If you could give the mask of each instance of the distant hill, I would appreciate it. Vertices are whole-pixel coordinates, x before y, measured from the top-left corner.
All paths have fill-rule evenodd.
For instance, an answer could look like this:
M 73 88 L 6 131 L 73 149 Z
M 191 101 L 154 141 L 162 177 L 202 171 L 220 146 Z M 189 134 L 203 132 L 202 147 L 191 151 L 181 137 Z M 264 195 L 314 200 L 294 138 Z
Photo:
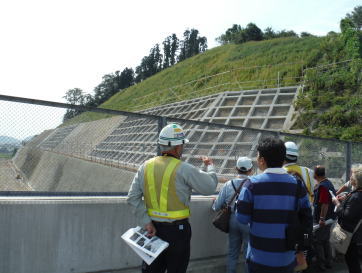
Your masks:
M 35 136 L 36 135 L 31 135 L 33 136 L 29 136 L 23 139 L 22 142 L 28 142 L 32 140 Z
M 7 136 L 0 136 L 0 146 L 1 144 L 5 144 L 20 145 L 21 143 L 21 141 L 15 138 Z
M 316 65 L 319 51 L 320 43 L 325 39 L 321 37 L 311 37 L 301 38 L 289 37 L 255 42 L 255 41 L 239 44 L 229 44 L 216 47 L 190 58 L 162 71 L 147 79 L 116 94 L 99 107 L 117 110 L 138 111 L 164 104 L 203 96 L 226 91 L 233 91 L 248 90 L 258 88 L 268 88 L 277 87 L 279 75 L 279 86 L 291 86 L 296 85 L 300 82 L 303 68 Z M 64 125 L 104 118 L 110 116 L 97 113 L 84 113 L 68 121 Z
M 230 44 L 219 46 L 187 59 L 152 76 L 143 81 L 117 93 L 98 107 L 103 108 L 136 112 L 161 105 L 228 91 L 274 88 L 278 86 L 288 86 L 303 85 L 303 90 L 299 95 L 295 105 L 298 112 L 298 118 L 292 129 L 303 130 L 303 134 L 357 141 L 362 141 L 362 89 L 360 72 L 362 68 L 362 33 L 346 27 L 348 31 L 323 37 L 308 37 L 300 38 L 294 37 L 248 42 L 241 44 Z M 81 122 L 85 122 L 112 116 L 93 112 L 86 112 L 66 121 L 63 126 Z

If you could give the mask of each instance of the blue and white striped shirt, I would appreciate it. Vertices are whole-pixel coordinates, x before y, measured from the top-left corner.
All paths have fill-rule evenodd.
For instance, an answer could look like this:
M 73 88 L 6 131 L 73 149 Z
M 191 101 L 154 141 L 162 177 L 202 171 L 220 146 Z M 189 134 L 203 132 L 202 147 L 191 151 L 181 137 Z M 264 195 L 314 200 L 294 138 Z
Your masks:
M 243 224 L 250 224 L 250 238 L 247 256 L 250 268 L 266 272 L 286 272 L 295 266 L 295 252 L 286 249 L 286 244 L 285 231 L 290 221 L 291 212 L 295 210 L 297 183 L 296 179 L 281 168 L 268 168 L 261 174 L 250 177 L 250 181 L 244 184 L 237 202 L 237 220 Z M 306 192 L 304 196 L 299 198 L 299 208 L 311 209 Z

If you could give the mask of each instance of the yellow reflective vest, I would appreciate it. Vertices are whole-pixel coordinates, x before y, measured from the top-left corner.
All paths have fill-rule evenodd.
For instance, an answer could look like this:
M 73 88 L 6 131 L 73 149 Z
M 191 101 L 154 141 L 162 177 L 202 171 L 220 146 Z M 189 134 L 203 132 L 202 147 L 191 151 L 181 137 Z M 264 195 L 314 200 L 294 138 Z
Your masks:
M 300 166 L 296 164 L 292 163 L 294 164 L 288 164 L 284 165 L 284 169 L 289 173 L 291 172 L 291 173 L 295 172 L 299 174 L 303 179 L 306 185 L 309 198 L 310 202 L 313 203 L 313 199 L 314 181 L 313 173 L 309 168 Z
M 176 193 L 176 172 L 181 162 L 180 160 L 169 156 L 159 156 L 146 161 L 144 172 L 144 199 L 146 204 L 148 215 L 152 217 L 160 218 L 175 219 L 175 220 L 187 218 L 189 217 L 190 213 L 189 207 L 181 202 Z

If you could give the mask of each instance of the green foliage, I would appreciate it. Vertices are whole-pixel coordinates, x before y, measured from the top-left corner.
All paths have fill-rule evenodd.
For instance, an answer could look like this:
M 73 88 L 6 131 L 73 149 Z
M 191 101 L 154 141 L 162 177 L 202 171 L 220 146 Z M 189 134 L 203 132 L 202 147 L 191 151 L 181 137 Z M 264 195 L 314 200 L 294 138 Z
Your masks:
M 116 71 L 115 73 L 107 74 L 102 77 L 102 81 L 94 90 L 94 95 L 92 100 L 85 105 L 97 106 L 109 99 L 112 96 L 121 90 L 127 88 L 132 85 L 133 85 L 134 81 L 134 73 L 132 68 L 126 68 L 122 72 Z
M 216 41 L 223 45 L 231 43 L 239 44 L 244 43 L 250 41 L 258 41 L 272 39 L 276 38 L 295 37 L 299 37 L 294 31 L 290 30 L 289 31 L 285 30 L 280 31 L 276 32 L 270 27 L 266 28 L 264 32 L 259 29 L 255 23 L 249 23 L 244 29 L 239 25 L 235 24 L 230 28 L 226 32 L 220 36 L 216 38 Z M 303 37 L 307 37 L 312 36 L 311 34 L 304 32 Z
M 362 6 L 356 6 L 350 15 L 349 12 L 346 17 L 346 18 L 350 19 L 353 23 L 353 25 L 357 30 L 361 30 L 362 26 Z
M 63 98 L 67 101 L 67 103 L 75 105 L 85 105 L 85 102 L 87 98 L 83 92 L 80 88 L 74 88 L 68 90 Z M 67 110 L 63 118 L 63 121 L 65 121 L 75 117 L 75 116 L 80 114 L 82 111 L 70 109 L 67 109 Z
M 112 96 L 118 92 L 133 85 L 134 83 L 138 83 L 175 64 L 177 60 L 181 61 L 203 52 L 207 49 L 207 38 L 199 36 L 199 31 L 194 29 L 184 31 L 184 40 L 180 41 L 174 33 L 163 41 L 163 55 L 159 44 L 156 44 L 150 51 L 149 55 L 143 57 L 139 66 L 137 66 L 135 72 L 134 72 L 132 68 L 125 68 L 122 72 L 118 71 L 114 73 L 104 75 L 100 84 L 94 88 L 94 95 L 87 94 L 83 94 L 81 90 L 77 88 L 68 90 L 64 98 L 71 104 L 83 105 L 87 106 L 96 107 L 108 100 Z M 77 116 L 83 111 L 75 110 L 67 110 L 67 111 L 63 119 L 65 121 Z M 177 57 L 177 52 L 180 47 L 180 53 Z M 78 120 L 82 120 L 82 117 L 75 119 Z
M 298 37 L 298 35 L 292 30 L 283 30 L 279 32 L 276 35 L 276 37 Z
M 316 60 L 320 63 L 335 63 L 334 65 L 322 66 L 306 71 L 306 85 L 305 92 L 297 98 L 296 107 L 303 112 L 296 123 L 300 128 L 304 128 L 306 132 L 316 136 L 337 138 L 347 140 L 362 141 L 362 90 L 361 85 L 362 77 L 362 46 L 360 33 L 354 26 L 353 22 L 350 19 L 346 18 L 341 20 L 341 34 L 330 33 L 320 44 L 320 52 L 317 56 Z M 308 130 L 304 127 L 308 125 Z
M 250 23 L 245 27 L 247 28 L 241 28 L 241 26 L 236 24 L 235 24 L 230 28 L 223 34 L 219 37 L 215 40 L 222 44 L 233 43 L 239 44 L 244 43 L 248 41 L 258 41 L 263 40 L 263 33 L 254 23 Z
M 183 35 L 184 35 L 184 39 L 181 41 L 180 46 L 180 53 L 177 60 L 182 61 L 203 52 L 207 49 L 207 38 L 205 37 L 200 37 L 199 35 L 199 31 L 195 29 L 190 29 L 192 30 L 186 30 Z
M 163 56 L 160 52 L 160 49 L 159 44 L 156 44 L 150 51 L 149 55 L 144 57 L 143 58 L 140 65 L 136 67 L 135 71 L 137 75 L 135 80 L 137 83 L 161 71 L 162 69 L 163 60 Z M 168 58 L 170 58 L 169 55 Z
M 300 37 L 302 38 L 314 36 L 314 35 L 311 34 L 307 32 L 301 32 Z
M 270 40 L 244 42 L 240 44 L 234 44 L 233 39 L 245 39 L 240 33 L 246 31 L 238 25 L 234 25 L 219 37 L 219 41 L 225 45 L 206 51 L 184 60 L 176 65 L 172 66 L 172 49 L 180 46 L 181 54 L 193 52 L 192 48 L 200 48 L 198 42 L 190 42 L 198 36 L 198 32 L 185 32 L 185 40 L 181 41 L 170 35 L 164 42 L 164 57 L 162 65 L 165 69 L 114 95 L 102 104 L 101 108 L 130 111 L 137 111 L 164 104 L 225 91 L 230 91 L 276 87 L 277 77 L 279 73 L 281 86 L 289 86 L 299 84 L 303 75 L 305 83 L 303 93 L 299 94 L 295 105 L 300 114 L 292 129 L 302 129 L 304 134 L 348 140 L 362 141 L 362 89 L 361 85 L 362 75 L 362 54 L 361 45 L 362 37 L 348 18 L 341 21 L 341 34 L 331 32 L 325 37 L 315 37 L 303 32 L 300 39 L 293 31 L 286 31 L 274 32 L 271 28 L 267 28 L 262 35 Z M 81 122 L 108 117 L 95 113 L 83 113 L 69 122 Z M 259 32 L 249 24 L 252 34 L 257 36 Z M 289 36 L 286 38 L 275 38 L 281 36 Z
M 162 104 L 169 103 L 225 91 L 237 91 L 242 89 L 267 88 L 276 87 L 278 71 L 282 77 L 280 81 L 281 86 L 295 85 L 299 83 L 303 67 L 307 65 L 307 61 L 317 54 L 319 44 L 322 38 L 314 37 L 301 38 L 283 38 L 254 42 L 249 42 L 237 45 L 233 44 L 217 47 L 183 61 L 162 71 L 151 77 L 116 94 L 99 107 L 110 109 L 130 111 L 138 111 Z M 73 122 L 83 122 L 106 117 L 95 113 L 85 113 L 75 118 Z

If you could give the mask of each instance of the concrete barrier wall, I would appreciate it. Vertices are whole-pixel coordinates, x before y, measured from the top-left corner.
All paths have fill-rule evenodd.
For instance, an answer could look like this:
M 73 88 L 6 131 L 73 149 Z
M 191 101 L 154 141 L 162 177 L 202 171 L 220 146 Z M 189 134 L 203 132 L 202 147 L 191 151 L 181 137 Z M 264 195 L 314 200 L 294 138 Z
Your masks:
M 126 203 L 124 198 L 105 197 L 79 198 L 36 198 L 2 197 L 0 201 L 0 269 L 1 273 L 40 273 L 107 272 L 115 270 L 119 272 L 139 272 L 137 268 L 142 262 L 123 241 L 120 236 L 129 228 L 137 225 L 136 220 L 130 211 L 130 207 Z M 215 229 L 211 224 L 213 213 L 210 208 L 212 202 L 210 198 L 198 197 L 193 197 L 191 204 L 191 223 L 193 230 L 191 260 L 200 259 L 218 256 L 226 254 L 227 236 Z

